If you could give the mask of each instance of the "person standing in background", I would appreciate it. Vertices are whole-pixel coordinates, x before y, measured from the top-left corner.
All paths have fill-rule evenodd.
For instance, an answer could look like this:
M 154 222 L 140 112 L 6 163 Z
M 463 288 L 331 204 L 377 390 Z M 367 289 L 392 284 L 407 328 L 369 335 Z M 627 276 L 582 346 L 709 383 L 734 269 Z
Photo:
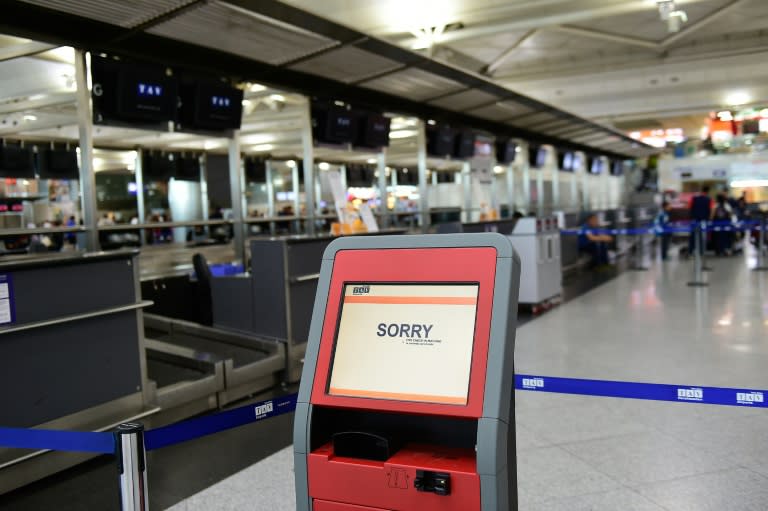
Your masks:
M 669 212 L 671 208 L 669 201 L 664 201 L 661 208 L 654 221 L 654 227 L 657 236 L 660 240 L 661 244 L 660 243 L 661 259 L 665 262 L 668 258 L 668 253 L 671 237 L 671 233 L 665 232 L 669 224 L 670 220 Z
M 689 241 L 688 254 L 693 254 L 695 245 L 695 238 L 699 237 L 699 250 L 700 254 L 704 254 L 706 243 L 706 237 L 704 231 L 699 228 L 699 223 L 710 221 L 713 204 L 713 202 L 709 194 L 710 188 L 707 184 L 701 187 L 701 192 L 695 195 L 691 200 L 689 206 L 692 225 L 692 229 Z

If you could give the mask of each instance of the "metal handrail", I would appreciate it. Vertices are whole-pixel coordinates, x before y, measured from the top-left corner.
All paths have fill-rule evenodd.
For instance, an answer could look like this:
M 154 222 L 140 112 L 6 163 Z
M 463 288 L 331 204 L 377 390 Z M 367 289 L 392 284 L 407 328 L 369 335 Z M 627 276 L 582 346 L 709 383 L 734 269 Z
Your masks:
M 0 328 L 0 335 L 39 328 L 49 326 L 101 316 L 139 309 L 151 306 L 154 302 L 147 300 L 132 304 L 102 309 L 84 313 L 74 314 L 51 319 L 16 325 Z

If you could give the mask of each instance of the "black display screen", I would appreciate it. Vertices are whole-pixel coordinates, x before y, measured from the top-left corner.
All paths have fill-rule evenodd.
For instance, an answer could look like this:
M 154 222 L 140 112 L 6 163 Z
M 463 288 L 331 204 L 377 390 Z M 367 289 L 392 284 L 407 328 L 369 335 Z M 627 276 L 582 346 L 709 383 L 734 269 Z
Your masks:
M 529 166 L 533 168 L 540 168 L 544 166 L 546 162 L 546 151 L 543 147 L 531 145 L 529 148 Z
M 574 153 L 570 152 L 559 152 L 558 157 L 559 169 L 563 171 L 574 171 L 574 163 L 575 159 L 574 157 Z
M 502 140 L 496 142 L 496 159 L 499 163 L 506 164 L 514 162 L 516 156 L 517 148 L 517 144 L 510 140 Z
M 604 164 L 602 159 L 598 157 L 594 157 L 591 162 L 590 169 L 590 173 L 595 174 L 601 174 L 603 171 L 603 166 Z
M 241 125 L 242 111 L 243 91 L 229 86 L 216 84 L 197 84 L 193 105 L 194 113 L 194 119 L 193 128 L 218 130 L 223 129 L 239 129 Z M 182 102 L 182 109 L 186 108 L 187 102 Z
M 326 125 L 325 137 L 329 142 L 342 143 L 353 143 L 355 136 L 356 120 L 351 111 L 341 108 L 332 108 L 328 110 Z
M 16 145 L 5 145 L 0 147 L 0 177 L 35 179 L 34 153 L 30 147 L 23 147 Z
M 472 158 L 475 153 L 475 142 L 476 138 L 475 134 L 469 131 L 462 131 L 457 134 L 454 143 L 453 157 L 462 158 Z
M 171 121 L 175 119 L 178 92 L 175 78 L 168 76 L 160 70 L 152 69 L 142 69 L 131 66 L 120 70 L 118 82 L 118 107 L 117 112 L 119 116 L 128 119 L 145 120 L 155 122 Z
M 266 174 L 266 160 L 259 158 L 248 158 L 245 162 L 245 174 L 247 182 L 256 183 L 266 183 L 267 179 Z
M 142 170 L 145 181 L 155 180 L 158 181 L 166 180 L 177 176 L 178 162 L 178 155 L 171 153 L 144 153 L 142 160 Z
M 361 129 L 355 145 L 374 148 L 385 147 L 389 146 L 390 119 L 381 115 L 375 114 L 366 114 L 361 119 Z
M 449 127 L 442 126 L 434 129 L 427 130 L 427 152 L 431 155 L 441 157 L 450 156 L 454 150 L 455 132 Z
M 187 156 L 183 156 L 178 158 L 176 166 L 176 172 L 174 177 L 178 180 L 193 181 L 200 181 L 201 178 L 200 173 L 201 170 L 199 157 L 195 155 L 191 155 Z
M 63 149 L 51 149 L 49 148 L 38 152 L 39 163 L 38 168 L 39 177 L 45 179 L 79 179 L 79 168 L 77 160 L 77 154 L 75 150 Z

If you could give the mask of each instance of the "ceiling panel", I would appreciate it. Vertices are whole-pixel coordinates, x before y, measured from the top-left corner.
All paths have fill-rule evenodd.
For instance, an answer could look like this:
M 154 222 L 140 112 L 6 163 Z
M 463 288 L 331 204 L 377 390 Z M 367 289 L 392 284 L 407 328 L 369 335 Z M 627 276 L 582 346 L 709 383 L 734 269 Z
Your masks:
M 353 82 L 401 67 L 400 63 L 353 46 L 348 46 L 335 49 L 316 57 L 301 62 L 289 68 L 341 81 L 347 83 Z
M 69 0 L 22 0 L 28 3 L 65 12 L 71 14 L 85 17 L 126 28 L 131 28 L 179 7 L 192 3 L 193 0 L 81 0 L 74 1 Z
M 498 96 L 476 89 L 471 89 L 439 98 L 429 103 L 451 110 L 462 111 L 468 110 L 485 104 L 494 103 L 499 99 Z
M 364 87 L 387 93 L 401 96 L 416 101 L 423 101 L 433 97 L 457 91 L 463 88 L 462 84 L 419 69 L 409 68 L 389 75 L 366 82 L 360 83 Z
M 336 41 L 297 29 L 292 29 L 285 25 L 251 13 L 247 14 L 218 3 L 212 3 L 151 28 L 148 32 L 153 34 L 224 51 L 270 64 L 277 65 L 305 56 L 313 52 L 334 46 Z
M 499 106 L 497 102 L 493 104 L 479 108 L 472 109 L 466 112 L 471 115 L 495 121 L 503 121 L 512 117 L 512 114 L 506 109 Z
M 661 41 L 670 35 L 666 22 L 662 21 L 657 10 L 651 10 L 616 16 L 595 19 L 576 25 L 582 28 L 592 29 L 620 35 L 639 38 L 654 41 Z M 687 23 L 683 24 L 682 28 L 693 24 L 723 6 L 729 4 L 731 0 L 705 0 L 679 5 L 680 9 L 684 10 L 688 18 Z

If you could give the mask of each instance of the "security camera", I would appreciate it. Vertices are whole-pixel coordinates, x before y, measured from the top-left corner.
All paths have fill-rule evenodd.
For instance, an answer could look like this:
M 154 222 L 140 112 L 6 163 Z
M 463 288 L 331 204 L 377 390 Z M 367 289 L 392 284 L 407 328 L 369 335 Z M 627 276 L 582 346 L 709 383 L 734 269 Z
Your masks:
M 667 21 L 668 27 L 668 31 L 671 33 L 679 32 L 681 24 L 687 22 L 687 15 L 683 10 L 678 10 L 670 13 Z

